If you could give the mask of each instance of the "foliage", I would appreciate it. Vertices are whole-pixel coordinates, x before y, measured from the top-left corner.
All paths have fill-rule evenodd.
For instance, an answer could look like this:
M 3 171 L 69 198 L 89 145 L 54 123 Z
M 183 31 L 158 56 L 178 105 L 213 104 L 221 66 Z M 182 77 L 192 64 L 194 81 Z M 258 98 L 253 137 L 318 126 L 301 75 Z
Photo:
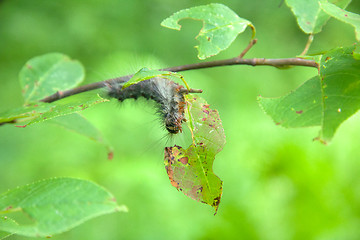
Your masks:
M 188 96 L 187 101 L 186 122 L 192 134 L 193 142 L 186 150 L 179 146 L 169 147 L 165 147 L 165 167 L 172 185 L 182 192 L 186 195 L 196 200 L 210 205 L 215 208 L 215 215 L 219 206 L 222 193 L 222 181 L 213 172 L 212 168 L 215 157 L 223 148 L 225 144 L 225 135 L 218 112 L 210 108 L 206 101 L 198 97 Z
M 359 42 L 360 40 L 360 16 L 357 14 L 350 12 L 338 7 L 337 6 L 326 1 L 321 1 L 320 4 L 321 8 L 328 14 L 331 16 L 344 22 L 352 25 L 355 29 L 356 37 Z
M 303 31 L 308 34 L 315 34 L 321 31 L 323 26 L 327 21 L 330 17 L 329 15 L 322 11 L 319 4 L 320 0 L 301 1 L 291 0 L 286 0 L 287 5 L 290 7 L 297 19 L 298 24 Z M 331 3 L 333 3 L 342 8 L 345 8 L 352 0 L 330 0 Z
M 187 86 L 187 84 L 184 80 L 183 76 L 180 74 L 172 72 L 155 70 L 152 70 L 145 67 L 141 69 L 132 76 L 132 78 L 123 85 L 122 89 L 126 89 L 125 88 L 142 81 L 153 78 L 158 77 L 169 79 L 182 79 Z
M 255 35 L 255 29 L 251 22 L 245 19 L 241 18 L 229 8 L 221 4 L 207 4 L 209 5 L 200 6 L 182 10 L 165 19 L 161 24 L 162 26 L 177 30 L 180 30 L 181 26 L 177 23 L 182 19 L 189 18 L 203 21 L 203 27 L 196 38 L 199 42 L 199 45 L 195 47 L 199 50 L 198 58 L 202 60 L 217 54 L 221 51 L 227 49 L 237 36 L 245 30 L 248 25 L 253 29 L 253 38 Z
M 100 215 L 117 211 L 126 211 L 126 207 L 117 205 L 115 198 L 108 192 L 99 186 L 88 181 L 68 178 L 55 178 L 41 181 L 17 188 L 0 195 L 0 215 L 8 215 L 0 219 L 0 230 L 32 237 L 45 237 L 60 233 L 80 224 L 86 220 Z M 29 218 L 28 223 L 18 223 L 11 219 L 12 213 L 21 212 L 23 216 L 16 216 L 20 221 L 25 222 L 24 218 Z
M 77 61 L 73 61 L 67 56 L 60 53 L 50 53 L 42 56 L 31 58 L 25 65 L 20 72 L 19 78 L 24 98 L 26 104 L 40 100 L 53 93 L 70 89 L 75 87 L 83 81 L 84 77 L 84 70 L 81 64 Z
M 321 128 L 318 139 L 324 142 L 330 142 L 340 124 L 355 113 L 360 108 L 358 83 L 360 76 L 359 67 L 359 44 L 347 47 L 341 47 L 318 54 L 319 74 L 311 78 L 293 92 L 279 98 L 259 98 L 260 105 L 274 120 L 277 124 L 287 127 L 302 127 L 317 126 Z M 8 191 L 0 196 L 0 229 L 8 232 L 30 236 L 46 236 L 66 231 L 90 218 L 124 208 L 111 201 L 112 195 L 96 185 L 78 180 L 64 178 L 46 180 Z M 11 109 L 0 114 L 0 124 L 13 123 L 19 127 L 18 123 L 26 123 L 22 127 L 50 120 L 51 122 L 81 134 L 106 146 L 111 159 L 112 153 L 111 148 L 98 130 L 88 121 L 78 114 L 86 109 L 110 101 L 95 92 L 79 94 L 50 103 L 41 102 L 46 97 L 55 93 L 61 96 L 62 92 L 77 87 L 84 79 L 84 69 L 80 63 L 60 53 L 52 53 L 36 57 L 28 61 L 20 72 L 20 82 L 25 101 L 23 107 Z M 204 100 L 190 96 L 186 99 L 187 107 L 187 123 L 192 134 L 193 143 L 186 150 L 176 145 L 165 149 L 165 165 L 172 185 L 194 199 L 211 205 L 217 211 L 222 193 L 222 182 L 212 171 L 215 156 L 225 145 L 225 136 L 217 111 L 208 109 L 209 105 Z M 198 57 L 204 59 L 215 55 L 228 48 L 235 38 L 249 26 L 253 30 L 252 39 L 255 35 L 255 28 L 251 22 L 238 16 L 227 7 L 221 4 L 209 4 L 178 11 L 160 24 L 180 31 L 179 21 L 187 17 L 203 21 L 203 27 L 196 38 L 199 42 Z M 359 15 L 343 10 L 349 3 L 349 0 L 328 2 L 315 0 L 305 4 L 300 1 L 285 1 L 293 12 L 301 29 L 308 34 L 318 34 L 331 16 L 354 26 L 357 39 L 359 41 Z M 184 78 L 180 74 L 142 68 L 124 87 L 155 76 Z M 20 211 L 28 214 L 37 225 L 19 225 L 7 216 L 11 211 Z M 59 210 L 62 219 L 58 218 L 57 212 L 52 210 Z M 89 203 L 103 203 L 97 206 Z M 62 192 L 72 193 L 66 196 Z M 33 203 L 44 203 L 39 206 Z
M 353 57 L 355 46 L 350 47 L 341 48 L 330 51 L 321 57 L 319 75 L 312 78 L 306 82 L 296 90 L 288 95 L 283 97 L 273 99 L 259 98 L 260 104 L 263 108 L 274 120 L 279 125 L 286 127 L 298 127 L 321 126 L 321 130 L 317 139 L 326 142 L 332 139 L 338 126 L 349 117 L 358 111 L 360 107 L 358 100 L 358 95 L 360 94 L 359 87 L 357 83 L 360 78 L 360 61 Z

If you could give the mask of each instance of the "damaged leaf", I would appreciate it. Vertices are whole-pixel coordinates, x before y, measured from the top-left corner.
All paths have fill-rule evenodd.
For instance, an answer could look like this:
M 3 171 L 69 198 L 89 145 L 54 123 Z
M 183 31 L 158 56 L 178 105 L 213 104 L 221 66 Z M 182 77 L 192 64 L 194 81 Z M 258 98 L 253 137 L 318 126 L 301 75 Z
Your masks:
M 299 127 L 320 126 L 321 130 L 317 139 L 325 143 L 331 140 L 340 124 L 355 113 L 360 109 L 360 101 L 359 97 L 360 93 L 360 61 L 353 55 L 359 45 L 355 45 L 350 47 L 335 49 L 325 54 L 321 57 L 320 64 L 319 75 L 314 77 L 307 81 L 297 89 L 285 96 L 277 98 L 267 98 L 259 97 L 259 103 L 266 113 L 270 115 L 277 124 L 286 127 Z
M 177 24 L 180 20 L 188 18 L 196 20 L 200 20 L 203 22 L 203 26 L 196 38 L 199 42 L 199 46 L 195 46 L 198 50 L 198 58 L 202 60 L 212 56 L 216 55 L 221 51 L 227 49 L 240 33 L 244 32 L 248 25 L 250 26 L 253 32 L 253 39 L 255 35 L 255 28 L 250 21 L 239 17 L 238 15 L 225 5 L 214 3 L 211 4 L 199 6 L 181 10 L 162 21 L 161 25 L 168 28 L 177 30 L 181 30 L 181 25 Z
M 186 149 L 176 145 L 173 147 L 165 147 L 165 167 L 172 185 L 185 194 L 193 199 L 214 207 L 216 214 L 220 201 L 222 193 L 222 181 L 214 173 L 212 169 L 216 154 L 222 150 L 225 144 L 225 135 L 218 112 L 210 108 L 206 101 L 196 96 L 188 95 L 186 97 L 187 107 L 185 115 L 188 122 L 186 122 L 192 133 L 193 143 Z

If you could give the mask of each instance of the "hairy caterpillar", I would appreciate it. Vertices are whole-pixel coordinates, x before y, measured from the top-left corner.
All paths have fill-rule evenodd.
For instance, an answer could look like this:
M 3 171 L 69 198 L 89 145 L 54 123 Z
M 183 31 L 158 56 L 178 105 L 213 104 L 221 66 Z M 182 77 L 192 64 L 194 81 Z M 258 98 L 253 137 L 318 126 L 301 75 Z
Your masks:
M 185 121 L 184 116 L 185 100 L 183 95 L 189 92 L 182 86 L 170 80 L 162 78 L 152 78 L 152 79 L 141 81 L 122 90 L 123 83 L 108 82 L 106 85 L 109 96 L 117 99 L 121 102 L 129 98 L 138 99 L 136 98 L 142 97 L 154 100 L 158 105 L 158 109 L 157 111 L 163 120 L 166 130 L 172 134 L 176 134 L 182 131 L 181 123 Z

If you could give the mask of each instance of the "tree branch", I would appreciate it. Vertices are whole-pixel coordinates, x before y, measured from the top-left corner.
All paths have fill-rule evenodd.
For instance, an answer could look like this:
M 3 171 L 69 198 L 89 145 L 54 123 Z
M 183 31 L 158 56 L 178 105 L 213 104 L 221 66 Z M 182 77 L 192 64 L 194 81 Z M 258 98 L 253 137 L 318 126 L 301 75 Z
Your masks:
M 263 66 L 271 66 L 281 68 L 291 66 L 301 66 L 318 68 L 318 64 L 312 60 L 308 60 L 300 58 L 269 59 L 261 58 L 244 59 L 244 58 L 235 57 L 230 59 L 211 61 L 178 66 L 161 69 L 159 70 L 163 71 L 167 71 L 178 72 L 199 69 L 225 66 L 238 65 Z M 120 83 L 128 81 L 133 75 L 128 75 L 120 77 L 99 82 L 97 82 L 85 85 L 72 89 L 66 91 L 58 92 L 45 98 L 39 101 L 44 102 L 51 102 L 67 97 L 80 93 L 88 91 L 105 87 L 107 83 L 114 82 L 118 82 Z
M 275 67 L 282 68 L 290 66 L 302 66 L 318 68 L 318 64 L 312 60 L 308 60 L 300 58 L 292 58 L 276 59 L 254 58 L 250 59 L 246 59 L 235 57 L 235 58 L 205 62 L 198 63 L 179 66 L 166 68 L 159 70 L 178 72 L 199 69 L 225 66 L 238 65 L 264 66 L 271 66 Z
M 303 66 L 308 67 L 319 68 L 318 64 L 312 60 L 308 60 L 301 58 L 268 59 L 262 58 L 258 58 L 246 59 L 239 57 L 228 59 L 197 63 L 191 64 L 160 69 L 160 71 L 165 71 L 178 72 L 199 69 L 225 66 L 238 65 L 263 66 L 270 66 L 279 68 L 283 68 L 291 66 Z M 85 85 L 79 87 L 64 91 L 59 91 L 54 94 L 44 98 L 39 101 L 46 102 L 50 103 L 76 94 L 101 88 L 105 87 L 109 84 L 120 83 L 127 82 L 134 75 L 128 75 L 106 80 Z M 201 93 L 203 90 L 193 89 L 184 89 L 183 91 L 187 93 Z M 256 43 L 256 39 L 255 41 L 251 42 L 241 55 L 245 55 L 245 53 Z M 5 124 L 12 123 L 16 123 L 16 120 L 10 120 L 12 121 L 4 122 L 0 123 L 0 126 Z
M 243 58 L 248 51 L 257 43 L 257 39 L 252 39 L 248 45 L 242 52 L 238 57 L 239 58 Z

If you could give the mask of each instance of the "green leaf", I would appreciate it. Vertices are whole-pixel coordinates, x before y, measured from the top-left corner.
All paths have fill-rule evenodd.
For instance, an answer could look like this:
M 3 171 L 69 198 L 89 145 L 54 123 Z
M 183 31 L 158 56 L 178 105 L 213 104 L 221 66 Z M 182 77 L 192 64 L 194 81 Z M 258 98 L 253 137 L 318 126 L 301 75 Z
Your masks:
M 91 93 L 82 93 L 84 94 L 79 94 L 69 97 L 62 99 L 51 104 L 50 110 L 44 112 L 39 116 L 34 119 L 27 124 L 28 125 L 45 121 L 57 117 L 80 112 L 88 108 L 100 103 L 109 102 L 109 100 L 101 97 L 97 94 Z
M 339 48 L 328 53 L 323 56 L 320 63 L 320 73 L 322 86 L 323 108 L 323 112 L 322 129 L 319 137 L 326 141 L 331 139 L 339 125 L 349 117 L 358 111 L 360 107 L 360 61 L 353 58 L 352 54 L 356 46 L 345 48 Z
M 225 144 L 225 134 L 217 110 L 211 110 L 205 100 L 191 95 L 186 95 L 187 109 L 185 115 L 187 119 L 187 124 L 191 131 L 193 136 L 193 143 L 186 150 L 179 146 L 169 147 L 165 147 L 165 167 L 171 183 L 175 187 L 191 198 L 200 202 L 208 204 L 215 208 L 215 215 L 219 206 L 222 193 L 222 182 L 213 172 L 212 168 L 215 157 L 223 148 Z
M 270 115 L 276 123 L 285 127 L 297 127 L 320 126 L 321 128 L 318 138 L 321 142 L 326 142 L 331 140 L 340 124 L 360 109 L 360 60 L 354 58 L 353 53 L 357 45 L 345 48 L 338 48 L 323 55 L 320 62 L 320 69 L 319 76 L 313 77 L 293 92 L 283 97 L 273 99 L 259 98 L 259 102 L 264 111 Z
M 284 127 L 291 128 L 301 127 L 320 126 L 321 122 L 322 102 L 321 91 L 320 76 L 316 76 L 305 82 L 302 86 L 301 86 L 293 92 L 285 96 L 277 98 L 267 98 L 259 97 L 258 100 L 260 105 L 266 113 L 272 117 L 276 124 Z
M 105 140 L 101 132 L 96 127 L 80 114 L 73 114 L 69 115 L 63 116 L 50 120 L 50 123 L 63 127 L 68 130 L 75 132 L 84 136 L 92 140 L 105 146 L 108 152 L 108 159 L 112 159 L 113 155 L 113 151 L 112 147 L 109 143 L 109 142 Z
M 287 5 L 290 7 L 297 20 L 299 26 L 305 33 L 310 34 L 315 34 L 321 31 L 323 26 L 327 21 L 330 17 L 325 13 L 321 9 L 319 5 L 319 0 L 286 0 Z M 345 8 L 352 0 L 330 0 L 328 1 L 335 4 L 341 8 Z
M 360 15 L 350 12 L 344 10 L 340 8 L 335 5 L 325 1 L 321 1 L 320 4 L 321 7 L 326 13 L 335 18 L 351 25 L 355 28 L 356 39 L 360 42 Z
M 40 102 L 38 103 L 29 105 L 13 109 L 0 113 L 0 123 L 11 122 L 15 123 L 27 121 L 31 119 L 35 118 L 41 115 L 41 113 L 48 111 L 51 108 L 52 104 L 44 103 Z
M 93 93 L 84 93 L 65 98 L 52 103 L 45 103 L 41 102 L 18 108 L 0 113 L 0 123 L 18 123 L 27 121 L 31 121 L 27 124 L 19 127 L 25 127 L 32 124 L 52 119 L 57 117 L 79 112 L 100 103 L 108 102 L 110 100 L 100 97 L 99 95 Z
M 37 182 L 10 190 L 0 196 L 0 230 L 21 235 L 32 237 L 46 237 L 66 231 L 90 219 L 101 215 L 119 211 L 126 211 L 126 206 L 119 206 L 116 202 L 112 194 L 101 187 L 91 182 L 83 180 L 68 178 L 55 178 Z M 18 222 L 17 224 L 11 220 L 13 214 L 17 219 L 13 219 Z
M 85 75 L 83 67 L 80 62 L 71 59 L 66 55 L 59 53 L 50 53 L 44 55 L 32 58 L 27 62 L 20 72 L 19 78 L 24 97 L 26 103 L 34 102 L 39 100 L 58 91 L 64 91 L 75 87 L 83 81 Z
M 0 226 L 5 226 L 5 228 L 13 228 L 18 226 L 18 224 L 12 219 L 6 216 L 0 216 Z M 0 240 L 4 240 L 14 234 L 12 233 L 2 231 L 0 231 Z
M 165 27 L 177 30 L 181 30 L 181 26 L 177 23 L 182 19 L 189 18 L 203 21 L 203 26 L 196 38 L 199 42 L 199 45 L 194 47 L 198 49 L 198 59 L 204 59 L 213 56 L 226 49 L 227 49 L 237 36 L 245 30 L 248 25 L 253 29 L 253 38 L 255 34 L 255 29 L 251 22 L 245 19 L 239 17 L 239 16 L 226 6 L 219 4 L 211 3 L 213 4 L 204 5 L 182 10 L 179 11 L 164 20 L 161 25 Z
M 353 55 L 354 59 L 359 60 L 360 60 L 360 44 L 357 44 L 353 52 Z
M 156 77 L 160 77 L 164 78 L 173 79 L 174 77 L 179 79 L 183 80 L 183 76 L 180 74 L 173 72 L 166 71 L 152 70 L 145 67 L 141 69 L 136 73 L 134 75 L 130 80 L 123 85 L 122 89 L 124 89 L 132 85 L 142 81 Z

